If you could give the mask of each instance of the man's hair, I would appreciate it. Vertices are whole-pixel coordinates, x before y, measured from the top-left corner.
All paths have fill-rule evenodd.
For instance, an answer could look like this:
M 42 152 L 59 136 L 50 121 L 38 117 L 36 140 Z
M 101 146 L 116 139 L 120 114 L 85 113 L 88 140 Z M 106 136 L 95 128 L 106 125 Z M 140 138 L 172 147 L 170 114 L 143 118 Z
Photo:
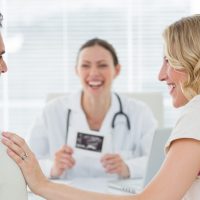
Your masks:
M 0 27 L 2 27 L 2 24 L 3 16 L 0 12 Z

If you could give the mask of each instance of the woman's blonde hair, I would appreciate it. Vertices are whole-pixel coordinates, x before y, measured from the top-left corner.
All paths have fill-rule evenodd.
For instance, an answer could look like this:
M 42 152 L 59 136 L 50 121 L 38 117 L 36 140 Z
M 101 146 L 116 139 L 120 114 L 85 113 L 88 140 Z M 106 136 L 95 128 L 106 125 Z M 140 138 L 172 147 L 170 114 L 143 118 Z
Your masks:
M 170 66 L 176 69 L 182 69 L 188 74 L 188 78 L 186 82 L 182 85 L 182 89 L 185 96 L 188 100 L 192 99 L 195 95 L 200 94 L 200 14 L 186 17 L 179 20 L 169 26 L 164 30 L 163 35 L 165 43 L 165 55 L 169 62 Z

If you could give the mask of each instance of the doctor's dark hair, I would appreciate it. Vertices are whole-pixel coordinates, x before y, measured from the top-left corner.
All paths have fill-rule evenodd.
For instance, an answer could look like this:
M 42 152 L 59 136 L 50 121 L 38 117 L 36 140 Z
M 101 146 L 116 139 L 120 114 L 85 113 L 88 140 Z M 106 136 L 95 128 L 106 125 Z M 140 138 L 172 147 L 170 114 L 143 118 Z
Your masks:
M 82 50 L 88 47 L 92 47 L 96 45 L 99 46 L 103 47 L 105 49 L 110 52 L 111 55 L 113 59 L 113 62 L 115 66 L 119 64 L 119 63 L 118 59 L 117 54 L 114 48 L 110 43 L 105 40 L 98 38 L 95 38 L 91 39 L 85 42 L 80 48 L 78 53 L 77 60 L 78 60 L 79 55 Z
M 0 27 L 2 27 L 2 24 L 3 16 L 0 12 Z

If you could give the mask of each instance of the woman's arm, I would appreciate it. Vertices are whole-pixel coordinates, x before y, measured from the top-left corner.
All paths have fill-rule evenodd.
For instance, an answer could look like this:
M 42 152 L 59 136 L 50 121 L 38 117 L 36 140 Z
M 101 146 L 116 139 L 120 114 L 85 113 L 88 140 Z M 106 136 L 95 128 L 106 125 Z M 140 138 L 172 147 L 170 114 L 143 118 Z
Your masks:
M 31 190 L 36 193 L 50 200 L 58 199 L 79 200 L 80 198 L 90 200 L 133 200 L 180 200 L 184 195 L 190 187 L 197 176 L 200 168 L 200 141 L 192 139 L 180 139 L 173 142 L 167 155 L 166 159 L 161 168 L 159 172 L 155 177 L 151 183 L 146 187 L 142 193 L 134 196 L 121 196 L 101 194 L 79 190 L 68 186 L 54 183 L 48 181 L 45 177 L 41 171 L 37 161 L 34 155 L 26 144 L 24 140 L 18 136 L 14 134 L 10 133 L 4 133 L 4 135 L 8 140 L 3 139 L 3 143 L 9 147 L 8 153 L 17 163 L 20 167 Z M 28 159 L 22 160 L 20 156 L 24 154 L 24 152 L 28 154 Z
M 132 199 L 130 200 L 138 199 L 131 196 L 121 196 L 101 194 L 96 193 L 92 192 L 88 192 L 73 188 L 63 184 L 59 184 L 51 182 L 45 177 L 40 168 L 38 162 L 33 153 L 27 145 L 24 139 L 12 133 L 4 132 L 3 135 L 5 137 L 2 141 L 8 148 L 9 146 L 8 152 L 9 156 L 14 159 L 21 169 L 28 185 L 31 190 L 36 194 L 41 196 L 49 200 L 67 200 L 65 199 L 72 200 L 86 199 L 89 200 L 96 200 L 100 199 L 105 200 L 112 200 L 116 199 L 123 200 L 127 200 Z M 24 154 L 27 154 L 27 157 L 23 159 Z
M 183 197 L 190 187 L 195 179 L 200 170 L 200 141 L 192 139 L 179 139 L 172 142 L 170 149 L 163 164 L 161 168 L 157 174 L 144 190 L 142 194 L 142 199 L 155 200 L 179 200 Z
M 39 191 L 38 195 L 42 196 L 46 199 L 51 200 L 81 200 L 79 199 L 88 200 L 139 200 L 141 199 L 136 196 L 130 195 L 125 196 L 119 195 L 113 195 L 98 193 L 85 191 L 68 186 L 63 184 L 59 184 L 51 182 L 49 182 Z

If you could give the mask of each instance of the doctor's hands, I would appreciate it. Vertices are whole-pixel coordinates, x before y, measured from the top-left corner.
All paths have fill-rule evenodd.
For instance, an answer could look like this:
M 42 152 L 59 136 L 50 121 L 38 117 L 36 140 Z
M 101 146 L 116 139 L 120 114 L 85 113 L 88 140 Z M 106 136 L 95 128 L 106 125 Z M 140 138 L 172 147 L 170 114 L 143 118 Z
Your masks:
M 10 157 L 15 161 L 20 168 L 29 187 L 34 193 L 38 194 L 41 190 L 45 188 L 49 181 L 47 179 L 44 175 L 35 156 L 26 143 L 25 140 L 13 133 L 7 132 L 3 132 L 3 134 L 1 134 L 5 137 L 2 139 L 2 143 L 6 145 L 8 148 L 7 152 Z
M 66 170 L 70 169 L 75 165 L 75 161 L 73 157 L 72 158 L 73 150 L 70 146 L 64 145 L 61 149 L 56 152 L 55 155 L 54 162 L 51 171 L 51 177 L 60 177 L 63 173 Z
M 128 167 L 119 154 L 108 154 L 104 155 L 101 159 L 101 162 L 107 173 L 116 174 L 118 174 L 120 177 L 127 178 L 131 175 L 129 173 L 129 169 Z

